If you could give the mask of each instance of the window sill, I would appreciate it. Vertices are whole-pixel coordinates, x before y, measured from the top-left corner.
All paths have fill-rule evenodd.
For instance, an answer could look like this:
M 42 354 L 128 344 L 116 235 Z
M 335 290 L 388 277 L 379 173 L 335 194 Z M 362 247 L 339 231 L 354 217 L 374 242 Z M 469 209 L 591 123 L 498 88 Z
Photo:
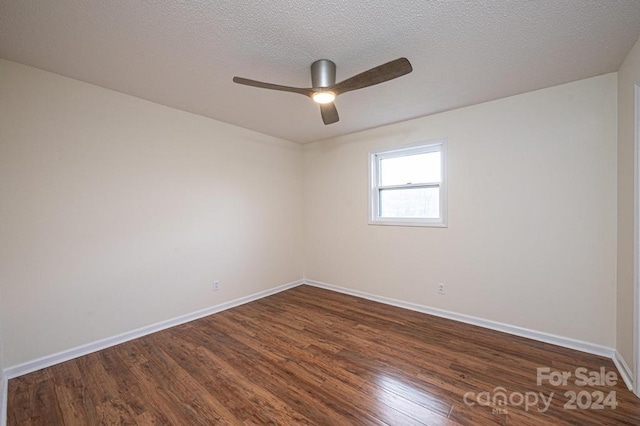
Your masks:
M 369 220 L 368 225 L 394 226 L 425 227 L 447 228 L 449 226 L 445 223 L 441 222 L 425 222 L 421 221 L 401 220 Z

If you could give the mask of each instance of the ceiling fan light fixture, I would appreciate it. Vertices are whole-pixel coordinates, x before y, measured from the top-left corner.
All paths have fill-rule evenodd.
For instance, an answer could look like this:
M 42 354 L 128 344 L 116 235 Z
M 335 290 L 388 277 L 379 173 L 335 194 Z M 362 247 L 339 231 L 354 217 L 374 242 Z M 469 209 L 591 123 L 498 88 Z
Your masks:
M 321 104 L 325 104 L 333 102 L 335 100 L 336 96 L 333 92 L 329 91 L 321 91 L 313 94 L 312 98 L 316 103 Z
M 312 87 L 306 88 L 287 86 L 257 81 L 235 76 L 232 82 L 249 86 L 266 89 L 295 93 L 309 97 L 319 104 L 322 120 L 326 126 L 340 121 L 334 101 L 337 96 L 355 90 L 361 89 L 391 80 L 412 72 L 412 67 L 407 58 L 399 58 L 370 69 L 340 82 L 336 84 L 335 80 L 336 72 L 336 66 L 331 60 L 322 59 L 314 62 L 311 66 Z

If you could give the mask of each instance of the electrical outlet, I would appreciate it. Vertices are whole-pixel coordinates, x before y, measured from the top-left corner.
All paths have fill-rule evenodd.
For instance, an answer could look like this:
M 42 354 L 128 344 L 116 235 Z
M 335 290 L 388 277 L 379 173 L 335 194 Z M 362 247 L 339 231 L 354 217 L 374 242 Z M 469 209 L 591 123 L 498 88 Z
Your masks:
M 221 288 L 219 286 L 219 282 L 218 280 L 214 280 L 213 285 L 213 291 L 217 291 Z
M 438 283 L 438 288 L 437 290 L 438 294 L 443 295 L 445 294 L 445 284 L 443 283 Z

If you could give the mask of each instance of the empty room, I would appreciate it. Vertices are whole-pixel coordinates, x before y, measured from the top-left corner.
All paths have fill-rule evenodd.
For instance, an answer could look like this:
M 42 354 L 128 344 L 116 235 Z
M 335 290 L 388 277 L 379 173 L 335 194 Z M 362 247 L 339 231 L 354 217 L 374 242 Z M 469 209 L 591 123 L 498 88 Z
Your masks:
M 535 425 L 640 425 L 640 172 L 640 2 L 635 0 L 341 1 L 83 1 L 1 0 L 0 11 L 0 425 Z

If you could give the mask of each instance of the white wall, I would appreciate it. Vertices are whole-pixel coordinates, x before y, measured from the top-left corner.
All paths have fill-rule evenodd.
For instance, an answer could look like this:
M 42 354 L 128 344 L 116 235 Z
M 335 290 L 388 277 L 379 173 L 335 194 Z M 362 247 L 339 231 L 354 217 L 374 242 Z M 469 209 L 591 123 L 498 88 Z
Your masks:
M 4 368 L 300 279 L 304 255 L 305 277 L 358 290 L 608 346 L 622 345 L 615 340 L 616 288 L 616 73 L 303 146 L 291 143 L 10 62 L 0 61 L 0 317 L 5 347 L 1 357 Z M 367 152 L 439 137 L 449 138 L 449 227 L 444 229 L 367 226 Z M 446 282 L 447 295 L 437 296 L 435 283 Z M 221 279 L 221 292 L 211 292 L 212 279 Z
M 631 369 L 634 369 L 633 354 L 634 260 L 634 168 L 635 147 L 634 136 L 635 86 L 640 84 L 640 41 L 638 41 L 630 52 L 619 70 L 618 77 L 618 213 L 617 251 L 618 253 L 617 268 L 617 349 Z
M 4 332 L 4 368 L 11 366 L 297 280 L 302 278 L 301 227 L 298 210 L 301 203 L 301 146 L 7 61 L 0 61 L 0 268 L 2 301 L 0 319 Z M 220 279 L 221 291 L 213 293 L 212 280 Z
M 613 347 L 615 343 L 616 215 L 616 93 L 617 77 L 614 73 L 311 144 L 304 147 L 305 195 L 305 274 L 307 278 L 360 291 Z M 392 227 L 367 225 L 367 176 L 368 152 L 441 137 L 448 138 L 449 228 Z M 435 292 L 437 282 L 445 282 L 447 295 L 440 296 Z

